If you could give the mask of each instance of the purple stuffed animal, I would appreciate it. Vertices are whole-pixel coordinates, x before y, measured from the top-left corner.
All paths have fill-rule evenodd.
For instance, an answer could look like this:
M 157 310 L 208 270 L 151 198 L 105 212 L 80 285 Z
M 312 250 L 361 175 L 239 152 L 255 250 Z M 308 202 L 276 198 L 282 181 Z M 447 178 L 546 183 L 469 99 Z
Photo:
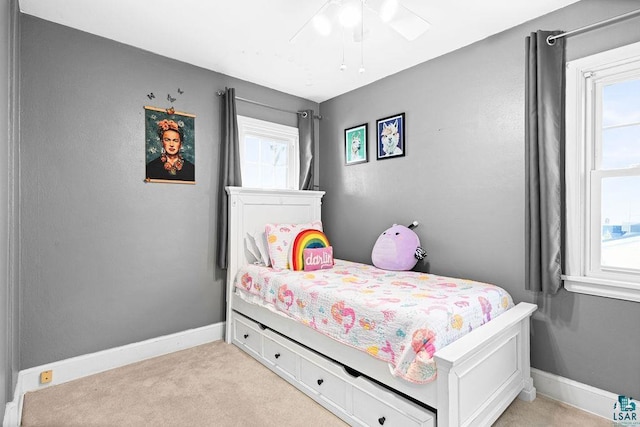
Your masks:
M 426 256 L 426 252 L 420 247 L 420 242 L 418 236 L 412 229 L 416 227 L 418 223 L 414 221 L 409 227 L 395 224 L 391 227 L 383 232 L 378 238 L 372 250 L 372 261 L 375 266 L 381 269 L 400 271 L 410 270 L 416 265 L 417 261 L 422 259 Z

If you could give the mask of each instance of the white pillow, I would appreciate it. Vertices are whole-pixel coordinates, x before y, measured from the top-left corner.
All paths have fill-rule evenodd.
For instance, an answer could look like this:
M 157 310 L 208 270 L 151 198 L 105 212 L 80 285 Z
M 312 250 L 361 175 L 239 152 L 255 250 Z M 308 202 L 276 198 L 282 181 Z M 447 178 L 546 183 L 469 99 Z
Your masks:
M 306 229 L 315 229 L 323 232 L 321 221 L 315 221 L 310 223 L 296 224 L 265 224 L 265 231 L 268 247 L 268 251 L 271 262 L 271 266 L 275 269 L 289 269 L 289 249 L 291 244 L 299 232 Z
M 271 266 L 270 258 L 269 257 L 268 248 L 267 237 L 264 231 L 259 231 L 254 233 L 254 242 L 260 253 L 261 258 L 263 263 L 267 266 Z
M 244 240 L 245 244 L 245 248 L 250 254 L 245 254 L 249 263 L 254 264 L 261 264 L 261 258 L 260 253 L 254 242 L 253 238 L 248 232 Z M 253 257 L 253 259 L 249 258 Z
M 264 232 L 257 231 L 255 232 L 247 232 L 245 239 L 247 243 L 247 248 L 255 258 L 257 262 L 266 266 L 270 266 L 271 265 L 268 253 L 266 236 Z

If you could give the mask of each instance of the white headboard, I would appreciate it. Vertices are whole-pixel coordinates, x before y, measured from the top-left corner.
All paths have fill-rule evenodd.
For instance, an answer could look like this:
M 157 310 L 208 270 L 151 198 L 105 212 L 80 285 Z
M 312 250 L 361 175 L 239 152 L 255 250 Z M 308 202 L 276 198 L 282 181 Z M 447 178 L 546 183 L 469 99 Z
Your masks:
M 256 189 L 237 187 L 227 187 L 226 189 L 229 199 L 228 261 L 226 294 L 227 306 L 227 337 L 230 331 L 229 326 L 231 317 L 233 284 L 238 268 L 248 262 L 245 247 L 245 237 L 247 233 L 263 230 L 266 223 L 300 223 L 321 220 L 321 200 L 325 192 L 321 191 L 295 190 L 278 190 Z

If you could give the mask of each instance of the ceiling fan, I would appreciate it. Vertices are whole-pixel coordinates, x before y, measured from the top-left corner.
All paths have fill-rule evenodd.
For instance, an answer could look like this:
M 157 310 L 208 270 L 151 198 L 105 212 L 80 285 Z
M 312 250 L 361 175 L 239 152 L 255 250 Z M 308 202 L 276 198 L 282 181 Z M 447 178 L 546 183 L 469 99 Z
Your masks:
M 381 22 L 387 25 L 407 40 L 412 42 L 430 28 L 430 23 L 421 16 L 407 8 L 398 0 L 327 0 L 298 30 L 291 38 L 289 42 L 294 42 L 299 35 L 310 25 L 320 34 L 324 36 L 331 34 L 335 22 L 343 29 L 353 29 L 355 42 L 361 41 L 364 36 L 361 23 L 365 20 L 365 11 L 376 16 Z

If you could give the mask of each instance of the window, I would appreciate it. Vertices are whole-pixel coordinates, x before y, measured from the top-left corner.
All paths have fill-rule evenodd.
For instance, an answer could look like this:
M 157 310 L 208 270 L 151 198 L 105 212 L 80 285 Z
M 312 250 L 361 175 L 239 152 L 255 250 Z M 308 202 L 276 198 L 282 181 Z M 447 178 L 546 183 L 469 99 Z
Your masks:
M 630 45 L 567 63 L 566 156 L 567 223 L 565 289 L 572 291 L 640 302 L 640 43 Z
M 262 188 L 297 189 L 299 177 L 299 136 L 297 128 L 242 116 L 238 116 L 238 124 L 242 177 L 243 187 Z

